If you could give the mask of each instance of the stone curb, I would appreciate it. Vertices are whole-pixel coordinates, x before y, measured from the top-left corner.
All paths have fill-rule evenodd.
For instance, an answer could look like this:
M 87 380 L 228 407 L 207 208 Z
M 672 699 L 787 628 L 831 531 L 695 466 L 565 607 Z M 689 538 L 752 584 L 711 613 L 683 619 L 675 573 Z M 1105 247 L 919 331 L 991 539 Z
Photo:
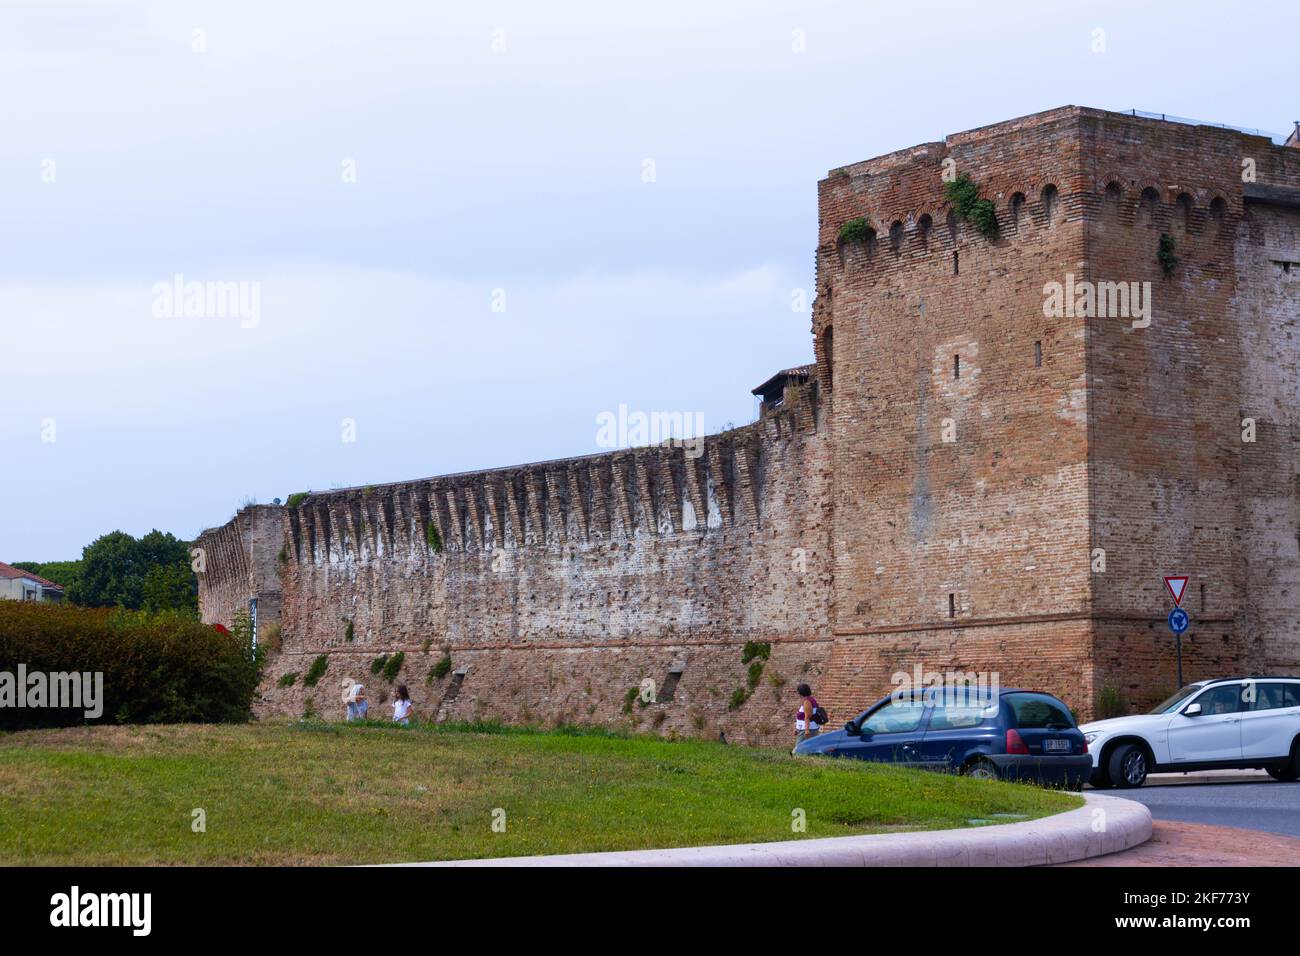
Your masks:
M 1176 772 L 1149 774 L 1146 782 L 1146 786 L 1154 786 L 1196 783 L 1213 783 L 1266 782 L 1272 779 L 1264 770 L 1211 770 L 1207 771 Z
M 400 864 L 406 866 L 579 866 L 985 866 L 1033 866 L 1070 862 L 1127 850 L 1150 839 L 1153 822 L 1148 808 L 1138 802 L 1085 792 L 1085 807 L 1032 821 L 959 829 L 719 846 Z M 1105 831 L 1094 830 L 1094 821 L 1104 821 Z

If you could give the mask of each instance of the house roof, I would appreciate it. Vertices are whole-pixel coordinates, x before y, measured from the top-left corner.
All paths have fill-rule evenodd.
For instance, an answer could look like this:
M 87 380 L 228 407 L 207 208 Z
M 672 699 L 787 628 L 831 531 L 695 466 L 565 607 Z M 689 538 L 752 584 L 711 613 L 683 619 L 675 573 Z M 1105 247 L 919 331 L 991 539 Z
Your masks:
M 762 384 L 752 390 L 753 394 L 766 400 L 780 396 L 787 381 L 793 379 L 801 383 L 807 381 L 815 371 L 815 365 L 809 364 L 785 369 L 778 372 Z
M 44 587 L 62 591 L 63 587 L 32 572 L 13 567 L 0 561 L 0 579 L 16 579 L 23 578 L 32 580 Z

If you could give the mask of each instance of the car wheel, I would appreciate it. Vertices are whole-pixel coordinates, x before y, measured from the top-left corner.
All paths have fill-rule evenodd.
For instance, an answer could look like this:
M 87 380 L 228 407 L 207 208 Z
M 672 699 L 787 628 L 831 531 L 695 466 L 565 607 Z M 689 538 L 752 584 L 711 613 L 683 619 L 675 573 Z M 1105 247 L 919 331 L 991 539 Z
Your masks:
M 1114 785 L 1124 789 L 1141 787 L 1146 778 L 1148 770 L 1146 754 L 1141 747 L 1133 744 L 1122 744 L 1112 753 L 1108 762 L 1108 775 Z
M 990 779 L 994 780 L 999 779 L 999 774 L 996 766 L 990 761 L 982 759 L 974 762 L 965 768 L 965 775 L 974 779 Z
M 1110 779 L 1102 768 L 1098 767 L 1092 771 L 1088 782 L 1093 789 L 1110 789 L 1113 785 Z
M 1293 782 L 1300 778 L 1300 744 L 1293 746 L 1291 758 L 1288 763 L 1266 767 L 1267 771 L 1274 779 L 1285 782 Z

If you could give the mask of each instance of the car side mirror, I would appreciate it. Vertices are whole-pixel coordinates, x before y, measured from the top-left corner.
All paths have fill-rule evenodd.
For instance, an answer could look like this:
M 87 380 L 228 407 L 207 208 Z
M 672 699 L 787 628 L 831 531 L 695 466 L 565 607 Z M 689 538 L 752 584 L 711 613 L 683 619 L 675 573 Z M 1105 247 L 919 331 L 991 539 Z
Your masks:
M 860 735 L 861 731 L 855 720 L 850 720 L 845 723 L 844 728 L 845 732 L 851 735 Z
M 1198 703 L 1191 704 L 1183 710 L 1183 714 L 1190 717 L 1197 716 L 1202 713 L 1202 706 Z

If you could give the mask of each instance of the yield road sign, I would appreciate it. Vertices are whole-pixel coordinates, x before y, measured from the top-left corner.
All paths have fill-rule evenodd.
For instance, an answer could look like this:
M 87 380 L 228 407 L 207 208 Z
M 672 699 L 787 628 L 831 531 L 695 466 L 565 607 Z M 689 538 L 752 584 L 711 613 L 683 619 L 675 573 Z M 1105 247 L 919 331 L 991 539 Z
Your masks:
M 1188 576 L 1164 576 L 1164 582 L 1166 587 L 1174 601 L 1176 607 L 1181 606 L 1181 602 L 1189 579 Z

